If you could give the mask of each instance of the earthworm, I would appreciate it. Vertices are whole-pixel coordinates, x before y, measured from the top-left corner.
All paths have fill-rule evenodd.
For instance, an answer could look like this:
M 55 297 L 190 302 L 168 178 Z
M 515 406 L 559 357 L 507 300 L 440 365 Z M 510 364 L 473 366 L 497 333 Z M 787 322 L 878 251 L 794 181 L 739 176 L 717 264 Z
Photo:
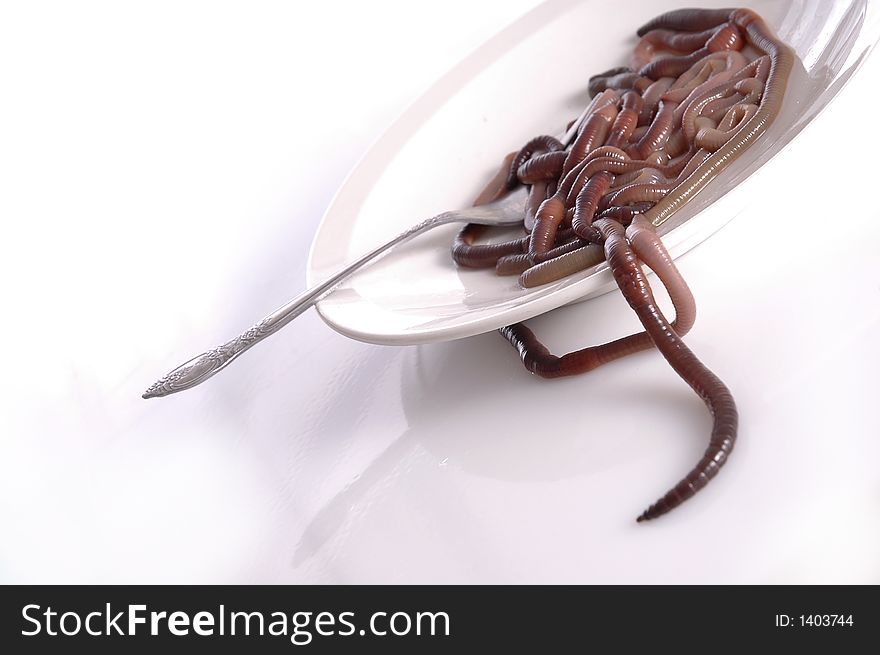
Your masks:
M 661 101 L 657 112 L 654 119 L 645 135 L 639 140 L 636 146 L 636 151 L 640 158 L 644 158 L 650 153 L 661 149 L 668 140 L 674 126 L 673 119 L 675 110 L 677 105 L 673 102 L 667 102 Z
M 601 199 L 609 188 L 614 178 L 612 174 L 606 171 L 600 171 L 590 178 L 578 195 L 576 200 L 575 209 L 572 219 L 572 227 L 577 235 L 583 238 L 588 238 L 588 231 L 599 205 Z
M 733 82 L 727 80 L 727 82 L 706 91 L 686 105 L 684 104 L 679 106 L 685 110 L 679 113 L 677 110 L 677 122 L 687 143 L 692 144 L 696 131 L 694 125 L 694 121 L 702 112 L 707 104 L 714 100 L 721 99 L 736 95 L 736 91 Z
M 657 47 L 682 53 L 690 53 L 706 45 L 707 41 L 715 34 L 717 27 L 712 27 L 700 32 L 684 32 L 668 29 L 653 29 L 641 35 L 642 39 Z
M 555 356 L 537 339 L 532 331 L 521 323 L 502 328 L 501 332 L 518 351 L 525 366 L 529 371 L 546 378 L 564 377 L 583 373 L 630 354 L 652 348 L 653 342 L 650 332 L 641 332 L 603 344 L 585 348 L 560 356 Z M 696 307 L 692 294 L 650 224 L 645 222 L 634 229 L 638 250 L 666 287 L 677 316 L 669 327 L 674 335 L 684 336 L 693 326 L 696 315 Z M 609 247 L 608 234 L 622 235 L 624 228 L 614 221 L 603 220 L 598 222 L 605 241 L 604 249 L 597 245 L 587 246 L 581 251 L 588 251 L 598 261 L 608 257 Z M 608 258 L 609 264 L 615 266 L 615 260 Z
M 576 155 L 579 159 L 576 166 L 586 167 L 590 161 L 585 148 L 580 138 L 592 128 L 586 127 L 572 146 L 571 152 L 563 168 L 564 179 L 556 193 L 543 202 L 536 213 L 528 252 L 533 256 L 549 251 L 553 246 L 557 229 L 564 219 L 566 211 L 566 198 L 573 185 L 581 176 L 576 167 L 565 169 Z M 636 92 L 628 91 L 621 98 L 622 109 L 617 113 L 611 126 L 591 133 L 589 144 L 599 140 L 601 134 L 605 139 L 605 152 L 625 142 L 635 126 L 642 101 Z M 605 192 L 613 177 L 606 173 L 593 176 L 578 197 L 571 223 L 579 235 L 583 237 L 590 218 L 584 218 L 589 211 L 591 205 L 595 212 L 595 206 L 589 204 L 595 195 L 595 203 Z M 598 105 L 595 116 L 607 111 L 610 116 L 613 104 Z M 591 154 L 595 155 L 600 150 L 596 149 Z
M 695 32 L 712 29 L 725 22 L 730 21 L 734 9 L 718 9 L 714 10 L 696 9 L 681 9 L 668 12 L 654 18 L 641 26 L 636 32 L 637 36 L 642 37 L 652 30 L 661 29 L 675 30 L 681 32 Z
M 666 180 L 658 169 L 648 166 L 646 166 L 637 171 L 633 171 L 623 176 L 616 176 L 606 196 L 611 193 L 633 184 L 661 184 Z M 610 206 L 606 203 L 600 203 L 601 208 L 604 209 Z M 630 203 L 623 202 L 614 204 L 625 205 Z
M 531 267 L 536 263 L 540 263 L 547 260 L 556 258 L 587 245 L 581 238 L 574 238 L 573 240 L 558 246 L 545 253 L 532 256 L 528 254 L 519 254 L 507 255 L 499 258 L 496 264 L 496 273 L 500 275 L 505 275 L 520 274 Z
M 582 271 L 603 261 L 604 257 L 602 249 L 592 244 L 564 254 L 552 260 L 536 264 L 521 274 L 519 281 L 524 288 L 537 287 L 559 278 L 548 279 L 548 273 L 554 277 L 559 269 L 568 271 L 569 275 Z
M 756 78 L 747 78 L 737 82 L 735 88 L 737 92 L 744 95 L 742 102 L 744 104 L 757 104 L 763 94 L 764 85 L 762 81 Z
M 501 166 L 493 177 L 487 184 L 474 201 L 473 205 L 479 205 L 488 203 L 498 199 L 504 195 L 509 189 L 507 182 L 508 178 L 508 173 L 517 152 L 512 152 L 504 157 Z
M 588 78 L 588 82 L 600 78 L 605 78 L 613 76 L 624 73 L 630 73 L 634 71 L 633 67 L 623 66 L 619 66 L 607 70 L 601 73 L 596 74 Z
M 569 154 L 565 151 L 560 150 L 558 151 L 548 152 L 531 158 L 520 165 L 517 171 L 517 176 L 520 183 L 530 185 L 540 181 L 558 177 L 562 173 L 563 165 Z
M 677 104 L 685 100 L 692 91 L 696 87 L 715 75 L 723 68 L 723 62 L 715 58 L 710 60 L 711 54 L 696 63 L 686 72 L 677 79 L 676 83 L 670 86 L 666 93 L 661 96 L 661 100 L 671 101 Z
M 587 179 L 599 172 L 605 171 L 617 174 L 633 171 L 640 171 L 647 163 L 643 160 L 636 160 L 628 158 L 621 158 L 610 156 L 604 156 L 591 159 L 582 168 L 577 180 L 573 186 L 572 191 L 576 191 L 579 187 L 582 188 Z
M 638 124 L 641 126 L 650 122 L 658 105 L 660 99 L 675 81 L 674 77 L 662 77 L 654 82 L 646 89 L 642 95 L 643 103 L 639 116 Z
M 626 237 L 639 259 L 658 275 L 671 297 L 676 314 L 672 326 L 680 337 L 685 336 L 695 324 L 696 316 L 696 304 L 688 286 L 656 232 L 655 227 L 642 216 L 636 213 L 626 231 Z
M 669 192 L 675 185 L 667 183 L 652 182 L 638 182 L 627 185 L 614 191 L 601 199 L 599 207 L 603 210 L 611 206 L 624 206 L 633 203 L 648 202 L 655 203 Z
M 636 126 L 640 109 L 642 105 L 642 100 L 640 95 L 633 91 L 628 91 L 621 96 L 621 109 L 610 129 L 606 139 L 605 145 L 608 147 L 621 147 L 626 143 Z
M 576 197 L 575 207 L 571 222 L 576 234 L 583 238 L 587 238 L 589 231 L 590 224 L 598 206 L 598 202 L 611 185 L 614 176 L 607 171 L 603 170 L 591 176 Z M 626 142 L 636 125 L 641 104 L 641 98 L 634 91 L 628 91 L 621 98 L 621 109 L 609 131 L 605 146 L 609 148 L 617 148 Z M 535 242 L 535 231 L 533 231 L 532 248 L 535 253 L 548 250 L 542 243 L 540 250 Z M 550 234 L 549 230 L 545 233 L 541 233 L 541 238 L 547 238 Z M 548 227 L 553 228 L 552 222 L 548 221 Z
M 643 202 L 624 206 L 617 206 L 609 207 L 596 215 L 596 220 L 605 218 L 614 220 L 625 226 L 629 225 L 635 217 L 643 213 L 653 205 L 653 203 Z
M 758 77 L 744 77 L 746 78 L 733 80 L 736 93 L 725 97 L 719 98 L 708 103 L 702 108 L 702 114 L 717 121 L 733 106 L 737 104 L 758 104 L 763 93 L 764 87 L 764 81 Z M 737 93 L 743 97 L 737 97 Z M 738 73 L 736 78 L 741 77 Z
M 642 173 L 647 179 L 640 180 L 637 178 L 625 186 L 615 189 L 608 189 L 614 192 L 602 198 L 599 203 L 599 209 L 603 210 L 611 205 L 623 205 L 647 201 L 653 203 L 674 188 L 681 180 L 686 178 L 708 156 L 709 152 L 697 150 L 689 158 L 682 158 L 675 166 L 681 166 L 677 175 L 674 179 L 669 179 L 668 173 L 677 169 L 670 167 L 643 168 Z
M 568 176 L 575 175 L 570 179 L 566 179 L 560 188 L 566 190 L 566 205 L 570 206 L 575 200 L 580 190 L 584 185 L 589 177 L 602 170 L 614 171 L 615 162 L 626 162 L 631 160 L 628 154 L 619 148 L 608 146 L 602 146 L 589 154 Z
M 705 47 L 711 52 L 716 52 L 726 50 L 739 50 L 744 46 L 744 41 L 741 33 L 735 24 L 726 24 L 717 29 L 713 35 L 707 41 Z
M 677 177 L 687 165 L 693 156 L 693 152 L 666 163 L 660 163 L 667 160 L 664 152 L 655 152 L 646 159 L 638 160 L 627 158 L 618 158 L 610 156 L 596 158 L 588 160 L 586 164 L 581 170 L 573 190 L 584 184 L 587 178 L 601 171 L 609 172 L 623 177 L 629 174 L 637 174 L 646 168 L 654 169 L 667 179 Z M 576 195 L 569 194 L 569 202 L 575 201 Z
M 739 51 L 728 51 L 707 56 L 716 58 L 706 63 L 712 73 L 712 76 L 692 86 L 685 97 L 681 98 L 682 94 L 688 86 L 668 91 L 661 99 L 679 102 L 682 110 L 690 105 L 695 100 L 711 89 L 715 88 L 730 80 L 735 82 L 747 75 L 747 60 Z
M 686 97 L 680 98 L 684 88 L 678 89 L 671 89 L 661 99 L 671 100 L 680 102 L 680 106 L 683 110 L 698 98 L 707 92 L 721 86 L 728 81 L 731 87 L 737 82 L 750 76 L 754 70 L 744 55 L 737 51 L 727 51 L 723 52 L 717 52 L 707 56 L 706 61 L 712 71 L 712 76 L 692 86 Z
M 688 70 L 692 65 L 702 60 L 709 52 L 708 48 L 704 47 L 687 55 L 669 56 L 654 60 L 646 65 L 639 71 L 639 75 L 655 80 L 664 77 L 670 76 L 677 77 Z
M 531 231 L 534 225 L 536 214 L 540 206 L 547 197 L 548 185 L 548 181 L 538 181 L 531 186 L 527 199 L 524 218 L 524 226 L 526 230 Z
M 499 257 L 495 266 L 496 274 L 500 276 L 515 275 L 519 275 L 531 267 L 533 264 L 528 254 L 514 254 Z
M 636 47 L 633 51 L 630 58 L 630 70 L 639 70 L 652 60 L 656 54 L 657 48 L 652 42 L 642 37 L 639 41 Z
M 647 132 L 650 126 L 648 125 L 638 125 L 633 129 L 629 139 L 633 142 L 638 142 Z M 630 144 L 627 148 L 626 152 L 632 156 L 630 150 L 634 150 L 634 146 Z
M 679 505 L 705 486 L 718 472 L 732 451 L 736 440 L 738 421 L 738 413 L 731 393 L 721 380 L 700 362 L 681 339 L 674 326 L 666 320 L 655 301 L 649 284 L 639 264 L 639 258 L 633 251 L 632 244 L 623 235 L 623 227 L 610 221 L 600 221 L 597 226 L 605 238 L 605 255 L 618 286 L 643 325 L 652 342 L 676 372 L 705 402 L 713 418 L 713 423 L 708 447 L 695 467 L 672 489 L 640 515 L 637 520 L 642 521 L 658 517 Z
M 791 48 L 774 37 L 764 21 L 751 10 L 739 9 L 731 12 L 730 20 L 746 33 L 746 37 L 752 45 L 770 56 L 770 67 L 759 110 L 740 128 L 732 139 L 709 158 L 672 192 L 645 214 L 656 226 L 660 225 L 718 174 L 722 168 L 728 165 L 742 154 L 757 138 L 761 136 L 779 113 L 788 79 L 794 64 L 794 55 Z
M 704 117 L 709 118 L 716 122 L 720 120 L 727 112 L 734 105 L 742 103 L 744 99 L 740 92 L 735 84 L 734 89 L 735 93 L 731 93 L 728 95 L 719 97 L 706 103 L 701 110 L 700 117 Z
M 719 124 L 717 128 L 705 127 L 696 134 L 695 141 L 696 146 L 711 152 L 716 151 L 730 139 L 739 125 L 750 118 L 758 111 L 758 106 L 751 104 L 737 104 L 731 108 Z
M 606 77 L 602 76 L 597 76 L 591 79 L 588 84 L 588 91 L 591 96 L 608 89 L 623 90 L 634 89 L 640 92 L 644 91 L 653 81 L 638 73 L 634 72 L 622 72 L 615 75 Z
M 663 177 L 661 173 L 655 168 L 640 167 L 640 168 L 632 170 L 626 173 L 616 175 L 606 194 L 617 190 L 638 180 L 645 181 L 653 180 L 656 181 Z M 608 206 L 602 206 L 600 201 L 600 206 L 598 211 L 604 211 Z
M 531 288 L 596 269 L 604 261 L 643 327 L 643 332 L 555 357 L 524 324 L 511 325 L 500 331 L 518 351 L 527 369 L 546 378 L 582 373 L 627 354 L 656 347 L 677 373 L 702 397 L 714 419 L 707 450 L 695 467 L 669 492 L 637 518 L 641 521 L 659 516 L 693 495 L 716 474 L 732 450 L 736 436 L 737 411 L 729 390 L 680 340 L 695 321 L 695 303 L 655 230 L 763 134 L 779 112 L 795 57 L 791 49 L 777 39 L 759 16 L 749 9 L 697 10 L 672 11 L 644 24 L 630 66 L 609 70 L 588 80 L 592 99 L 570 147 L 566 149 L 541 137 L 506 157 L 505 175 L 497 174 L 478 199 L 489 200 L 520 183 L 530 187 L 523 222 L 527 235 L 500 243 L 480 245 L 474 241 L 485 228 L 465 226 L 456 239 L 452 252 L 459 265 L 489 267 L 504 275 L 518 274 L 521 287 Z M 676 317 L 670 324 L 659 309 L 641 265 L 652 268 L 672 299 Z
M 557 139 L 553 137 L 545 135 L 541 135 L 532 139 L 521 148 L 516 154 L 509 166 L 507 181 L 508 190 L 516 187 L 519 182 L 517 175 L 518 171 L 523 164 L 537 154 L 545 152 L 551 152 L 564 149 L 563 144 Z
M 532 255 L 547 252 L 552 248 L 556 238 L 556 232 L 565 215 L 566 209 L 564 199 L 558 191 L 553 197 L 548 198 L 542 203 L 537 212 L 534 225 L 531 232 L 531 238 L 528 252 Z
M 592 114 L 583 122 L 573 143 L 563 167 L 562 177 L 566 175 L 579 163 L 598 145 L 603 145 L 613 122 L 617 116 L 617 104 L 620 97 L 615 90 L 607 90 L 597 97 Z
M 589 233 L 590 223 L 600 200 L 613 181 L 613 175 L 605 170 L 592 175 L 580 191 L 573 187 L 577 194 L 574 211 L 571 218 L 572 227 L 577 235 L 585 239 Z M 621 97 L 622 107 L 609 131 L 606 142 L 606 148 L 616 148 L 625 143 L 635 127 L 641 105 L 641 98 L 630 90 Z M 532 254 L 545 252 L 551 249 L 549 245 L 559 224 L 558 216 L 563 215 L 565 208 L 561 194 L 546 202 L 546 211 L 543 216 L 539 210 L 539 217 L 533 230 L 530 250 Z
M 500 256 L 523 252 L 527 242 L 527 237 L 507 241 L 502 243 L 474 245 L 474 241 L 487 230 L 487 226 L 475 224 L 467 224 L 459 232 L 454 242 L 452 250 L 452 257 L 458 265 L 470 268 L 482 268 L 493 267 Z

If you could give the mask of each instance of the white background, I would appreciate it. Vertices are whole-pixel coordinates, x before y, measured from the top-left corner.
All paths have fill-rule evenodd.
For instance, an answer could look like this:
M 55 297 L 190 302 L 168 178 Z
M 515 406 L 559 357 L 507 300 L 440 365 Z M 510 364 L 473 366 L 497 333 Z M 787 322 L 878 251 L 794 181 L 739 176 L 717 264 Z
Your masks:
M 585 377 L 549 382 L 531 378 L 496 333 L 430 346 L 395 348 L 356 343 L 333 332 L 311 311 L 207 384 L 183 394 L 146 403 L 139 395 L 154 379 L 190 356 L 225 340 L 303 289 L 306 254 L 318 221 L 345 175 L 394 118 L 442 73 L 537 2 L 336 2 L 5 3 L 0 12 L 0 184 L 3 376 L 0 380 L 0 578 L 5 582 L 880 582 L 880 432 L 876 424 L 880 313 L 880 213 L 872 193 L 877 143 L 868 115 L 880 69 L 876 55 L 825 113 L 769 165 L 773 182 L 748 211 L 679 262 L 701 311 L 688 343 L 732 388 L 742 415 L 741 441 L 722 475 L 694 499 L 658 522 L 637 526 L 633 518 L 682 476 L 703 450 L 709 422 L 704 406 L 655 353 L 643 353 Z M 628 331 L 633 321 L 619 297 L 606 296 L 532 321 L 557 352 Z M 594 413 L 620 417 L 615 430 L 590 430 Z

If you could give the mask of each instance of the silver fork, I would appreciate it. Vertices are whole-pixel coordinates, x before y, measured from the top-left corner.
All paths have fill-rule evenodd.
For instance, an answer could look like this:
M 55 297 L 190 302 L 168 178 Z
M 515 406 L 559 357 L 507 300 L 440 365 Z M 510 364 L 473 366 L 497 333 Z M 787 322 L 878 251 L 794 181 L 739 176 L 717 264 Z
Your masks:
M 472 223 L 493 226 L 506 226 L 519 224 L 523 219 L 526 196 L 525 187 L 520 186 L 499 200 L 479 206 L 442 213 L 421 222 L 367 253 L 325 281 L 309 289 L 280 307 L 238 336 L 219 346 L 194 357 L 171 371 L 148 388 L 141 397 L 145 399 L 164 396 L 195 387 L 223 369 L 244 352 L 264 339 L 278 331 L 326 295 L 361 267 L 389 249 L 431 229 L 452 223 Z M 593 106 L 591 102 L 568 129 L 560 140 L 566 147 L 573 140 L 580 125 Z

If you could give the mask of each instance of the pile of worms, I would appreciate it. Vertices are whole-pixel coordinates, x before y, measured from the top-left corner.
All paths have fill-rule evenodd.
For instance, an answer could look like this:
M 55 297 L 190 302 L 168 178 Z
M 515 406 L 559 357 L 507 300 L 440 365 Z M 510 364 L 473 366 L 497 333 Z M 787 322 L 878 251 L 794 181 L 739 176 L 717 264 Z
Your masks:
M 454 261 L 461 267 L 494 268 L 498 275 L 519 275 L 519 283 L 528 289 L 590 269 L 606 260 L 619 288 L 643 326 L 645 331 L 560 356 L 552 354 L 525 324 L 503 327 L 500 332 L 518 351 L 527 370 L 546 379 L 580 374 L 637 351 L 657 348 L 680 377 L 703 399 L 713 418 L 709 444 L 701 459 L 683 479 L 638 517 L 638 521 L 657 518 L 691 497 L 717 475 L 734 448 L 739 416 L 728 387 L 694 355 L 681 339 L 694 325 L 696 313 L 694 298 L 655 230 L 763 134 L 779 112 L 794 59 L 791 48 L 779 40 L 759 15 L 748 9 L 683 9 L 663 14 L 641 26 L 629 66 L 610 70 L 589 79 L 591 100 L 568 147 L 552 136 L 540 135 L 505 157 L 501 167 L 474 204 L 488 204 L 524 184 L 528 190 L 522 237 L 499 243 L 477 243 L 487 228 L 469 223 L 458 234 L 451 250 Z M 676 312 L 671 323 L 658 306 L 642 265 L 650 267 L 665 288 Z

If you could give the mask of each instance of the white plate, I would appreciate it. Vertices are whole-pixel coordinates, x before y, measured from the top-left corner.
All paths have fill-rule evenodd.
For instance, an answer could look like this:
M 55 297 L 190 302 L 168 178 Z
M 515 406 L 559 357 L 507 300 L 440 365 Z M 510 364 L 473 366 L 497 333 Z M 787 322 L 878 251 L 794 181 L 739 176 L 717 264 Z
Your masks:
M 562 0 L 545 3 L 499 33 L 441 79 L 399 118 L 351 173 L 322 220 L 312 245 L 307 271 L 308 285 L 316 284 L 364 252 L 424 218 L 451 208 L 467 207 L 503 157 L 535 134 L 556 132 L 587 103 L 586 80 L 592 74 L 625 63 L 635 42 L 634 29 L 655 15 L 693 2 L 650 2 L 615 4 L 613 21 L 604 22 L 601 30 L 591 29 L 597 14 L 607 11 L 607 2 Z M 364 269 L 317 305 L 321 316 L 336 331 L 359 340 L 384 344 L 427 343 L 471 336 L 536 316 L 565 304 L 602 294 L 614 286 L 606 265 L 535 289 L 521 289 L 515 276 L 499 277 L 490 270 L 461 270 L 454 265 L 448 252 L 457 227 L 448 225 L 399 248 Z M 792 74 L 783 109 L 769 133 L 663 226 L 664 241 L 674 257 L 679 256 L 711 235 L 745 207 L 752 192 L 773 181 L 751 174 L 778 152 L 821 111 L 859 67 L 878 38 L 878 2 L 865 0 L 803 1 L 750 3 L 796 52 L 804 67 Z M 703 6 L 725 6 L 730 2 L 704 2 Z

